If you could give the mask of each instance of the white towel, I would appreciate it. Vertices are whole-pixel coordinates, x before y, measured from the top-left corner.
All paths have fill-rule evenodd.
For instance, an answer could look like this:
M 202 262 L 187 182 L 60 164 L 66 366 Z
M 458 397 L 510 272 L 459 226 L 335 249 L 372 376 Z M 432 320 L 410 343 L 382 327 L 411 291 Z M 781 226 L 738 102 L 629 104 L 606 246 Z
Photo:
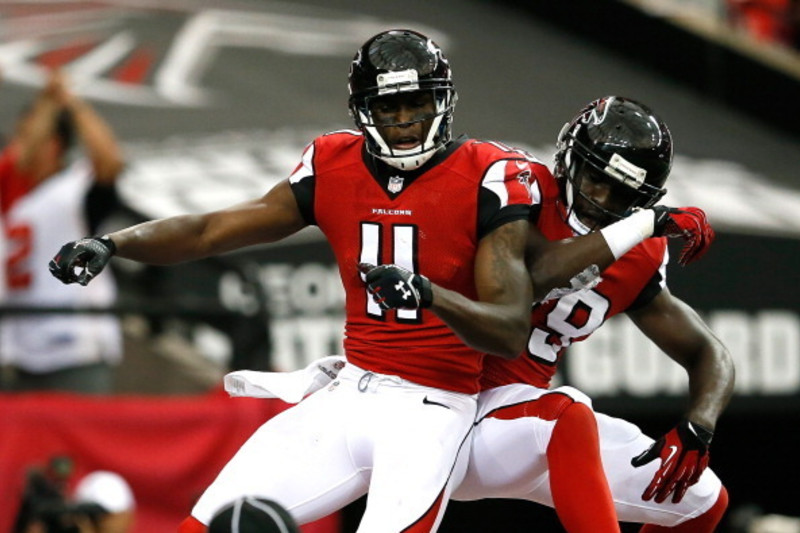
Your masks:
M 246 370 L 231 372 L 224 376 L 224 387 L 230 396 L 235 397 L 278 398 L 288 403 L 297 403 L 306 396 L 318 390 L 333 381 L 346 363 L 344 356 L 329 356 L 314 361 L 305 368 L 300 370 L 289 372 L 266 372 Z

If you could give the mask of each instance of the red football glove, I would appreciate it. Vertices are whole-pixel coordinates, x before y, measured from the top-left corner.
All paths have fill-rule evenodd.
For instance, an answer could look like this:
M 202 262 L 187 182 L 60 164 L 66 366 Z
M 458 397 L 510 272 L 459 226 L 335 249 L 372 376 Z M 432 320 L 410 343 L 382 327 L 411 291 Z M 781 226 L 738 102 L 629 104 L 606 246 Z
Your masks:
M 655 214 L 654 236 L 679 237 L 686 240 L 679 258 L 679 264 L 685 265 L 703 256 L 716 236 L 712 227 L 711 227 L 703 210 L 695 207 L 687 207 L 675 208 L 658 205 L 652 208 Z
M 663 436 L 641 454 L 630 461 L 634 467 L 639 467 L 656 459 L 661 458 L 661 466 L 656 472 L 651 482 L 642 495 L 642 499 L 646 501 L 654 498 L 658 504 L 666 500 L 670 493 L 673 493 L 672 502 L 679 503 L 689 487 L 696 483 L 709 462 L 709 446 L 713 435 L 711 431 L 687 420 L 683 420 L 678 425 Z

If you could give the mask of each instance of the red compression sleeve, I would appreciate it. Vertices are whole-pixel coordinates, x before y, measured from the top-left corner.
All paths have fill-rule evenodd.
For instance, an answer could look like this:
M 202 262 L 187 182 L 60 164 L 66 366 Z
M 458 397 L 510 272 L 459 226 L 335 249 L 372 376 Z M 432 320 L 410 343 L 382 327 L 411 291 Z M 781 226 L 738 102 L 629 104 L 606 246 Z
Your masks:
M 556 422 L 547 451 L 550 475 L 550 485 L 556 512 L 564 528 L 570 533 L 619 533 L 620 529 L 607 480 L 603 471 L 596 420 L 591 409 L 582 403 L 572 403 L 561 415 Z
M 189 516 L 182 521 L 178 528 L 178 533 L 207 533 L 207 527 L 195 518 L 191 516 Z

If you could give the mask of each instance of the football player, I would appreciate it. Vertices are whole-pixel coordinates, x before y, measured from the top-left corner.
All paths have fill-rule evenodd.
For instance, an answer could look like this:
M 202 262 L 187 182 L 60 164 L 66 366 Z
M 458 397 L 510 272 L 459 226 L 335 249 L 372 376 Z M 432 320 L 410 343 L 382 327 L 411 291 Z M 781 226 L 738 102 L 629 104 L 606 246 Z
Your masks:
M 676 426 L 655 442 L 628 422 L 597 413 L 596 418 L 602 464 L 620 521 L 644 523 L 642 532 L 713 532 L 727 505 L 727 494 L 718 477 L 707 467 L 711 440 L 717 421 L 732 394 L 734 371 L 729 353 L 692 308 L 667 290 L 666 267 L 669 259 L 666 238 L 641 239 L 638 235 L 685 236 L 686 242 L 678 261 L 683 265 L 702 256 L 714 235 L 701 210 L 693 208 L 673 209 L 656 205 L 666 191 L 664 185 L 671 169 L 673 150 L 671 135 L 664 121 L 645 105 L 630 99 L 612 96 L 593 101 L 565 126 L 558 138 L 554 175 L 542 164 L 533 164 L 535 196 L 540 198 L 532 216 L 538 230 L 532 230 L 529 246 L 534 287 L 565 285 L 564 272 L 576 273 L 570 290 L 552 291 L 533 307 L 530 335 L 525 354 L 514 360 L 487 359 L 482 380 L 483 388 L 467 476 L 453 498 L 468 500 L 491 497 L 526 499 L 554 507 L 568 531 L 597 531 L 585 517 L 604 512 L 593 495 L 598 489 L 590 482 L 600 466 L 587 451 L 592 449 L 591 432 L 581 425 L 592 401 L 573 387 L 548 388 L 567 347 L 588 337 L 609 318 L 624 311 L 647 337 L 688 372 L 690 405 Z M 593 255 L 598 262 L 585 271 L 569 254 L 563 256 L 569 267 L 558 267 L 546 250 L 567 249 L 570 240 L 578 235 L 603 235 L 606 248 Z
M 526 158 L 501 146 L 464 137 L 454 139 L 450 130 L 457 98 L 448 61 L 433 40 L 412 30 L 389 30 L 370 38 L 356 53 L 349 72 L 350 106 L 358 130 L 326 133 L 308 145 L 295 171 L 261 198 L 220 211 L 151 221 L 101 237 L 83 239 L 63 246 L 51 263 L 52 274 L 66 283 L 88 284 L 115 255 L 152 264 L 172 264 L 282 239 L 312 224 L 324 232 L 335 254 L 346 295 L 346 365 L 335 382 L 263 424 L 239 450 L 202 495 L 179 531 L 204 532 L 215 511 L 244 495 L 275 500 L 301 524 L 321 518 L 369 492 L 369 500 L 359 532 L 435 532 L 454 486 L 463 474 L 465 463 L 456 463 L 460 451 L 469 447 L 484 354 L 514 358 L 524 349 L 532 290 L 523 261 L 531 200 L 527 179 L 532 171 Z

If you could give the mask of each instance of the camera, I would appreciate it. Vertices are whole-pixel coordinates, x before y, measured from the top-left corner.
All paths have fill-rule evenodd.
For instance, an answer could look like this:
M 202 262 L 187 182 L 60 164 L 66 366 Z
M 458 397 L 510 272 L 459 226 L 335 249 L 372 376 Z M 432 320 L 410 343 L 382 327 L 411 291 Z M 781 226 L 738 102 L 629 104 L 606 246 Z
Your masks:
M 84 523 L 97 524 L 98 519 L 108 512 L 98 504 L 71 502 L 67 493 L 67 483 L 72 473 L 72 460 L 64 455 L 51 458 L 46 468 L 32 467 L 28 472 L 21 505 L 15 522 L 14 533 L 27 533 L 32 526 L 40 526 L 37 530 L 47 533 L 82 533 L 79 524 Z

